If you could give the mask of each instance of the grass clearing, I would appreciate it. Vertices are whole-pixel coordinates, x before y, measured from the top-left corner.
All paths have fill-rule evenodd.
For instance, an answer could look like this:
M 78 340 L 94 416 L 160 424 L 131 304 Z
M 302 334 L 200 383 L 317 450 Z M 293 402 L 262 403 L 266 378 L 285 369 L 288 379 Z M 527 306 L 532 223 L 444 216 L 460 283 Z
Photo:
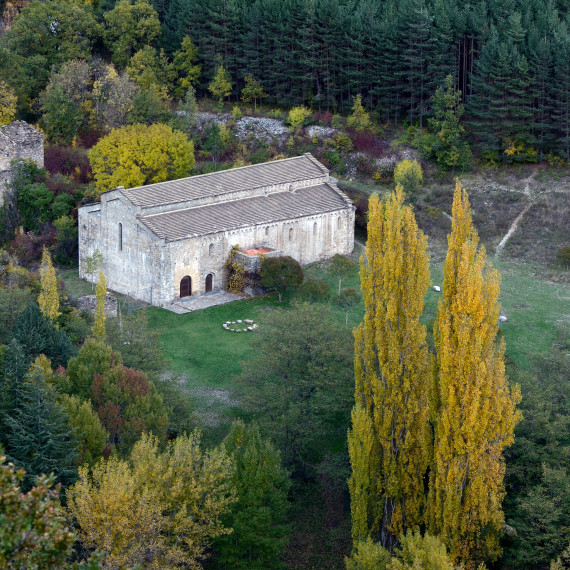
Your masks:
M 225 321 L 252 319 L 262 328 L 274 309 L 288 307 L 297 294 L 285 294 L 281 304 L 275 293 L 180 315 L 155 307 L 148 309 L 150 327 L 160 331 L 161 342 L 172 372 L 184 378 L 187 389 L 198 410 L 199 420 L 209 439 L 214 441 L 223 438 L 228 422 L 242 414 L 236 394 L 236 378 L 254 355 L 258 336 L 256 332 L 234 333 L 224 330 L 222 326 Z M 567 283 L 546 281 L 543 267 L 537 264 L 502 260 L 495 264 L 502 276 L 500 303 L 508 321 L 500 325 L 506 342 L 508 358 L 522 369 L 527 369 L 533 356 L 547 353 L 555 341 L 558 326 L 570 322 L 570 287 Z M 305 267 L 306 276 L 327 281 L 331 291 L 331 314 L 342 326 L 345 322 L 345 313 L 332 302 L 338 291 L 338 278 L 329 275 L 327 262 Z M 79 279 L 76 269 L 66 269 L 59 272 L 72 296 L 91 293 L 91 284 Z M 428 327 L 432 326 L 441 294 L 430 287 L 427 292 L 423 321 Z M 363 300 L 349 311 L 348 326 L 352 329 L 361 322 L 364 312 Z M 360 293 L 358 267 L 342 281 L 342 289 L 352 288 Z M 431 262 L 432 284 L 442 286 L 442 263 Z M 355 261 L 362 248 L 356 246 Z
M 158 308 L 149 309 L 149 319 L 152 326 L 162 330 L 161 338 L 165 352 L 171 363 L 174 372 L 186 375 L 189 386 L 206 386 L 231 390 L 235 387 L 233 377 L 241 372 L 243 363 L 250 359 L 255 349 L 255 333 L 230 333 L 222 329 L 222 323 L 228 320 L 251 318 L 261 327 L 271 311 L 280 306 L 287 307 L 295 295 L 286 296 L 280 305 L 275 294 L 253 299 L 248 299 L 180 316 Z M 507 354 L 517 365 L 526 368 L 533 355 L 546 353 L 555 341 L 557 326 L 570 320 L 570 286 L 563 283 L 552 283 L 541 280 L 541 266 L 515 261 L 501 261 L 496 265 L 502 276 L 500 303 L 508 321 L 500 325 L 507 344 Z M 324 263 L 311 265 L 305 269 L 306 276 L 326 280 L 331 290 L 331 300 L 338 291 L 338 278 L 329 275 Z M 424 321 L 428 326 L 434 321 L 440 295 L 431 288 L 427 291 Z M 364 311 L 363 300 L 349 311 L 349 327 L 354 328 L 361 321 Z M 360 292 L 358 273 L 356 269 L 352 274 L 342 280 L 342 288 L 353 288 Z M 432 284 L 442 284 L 442 265 L 431 263 Z M 331 302 L 331 313 L 339 323 L 344 324 L 346 314 Z

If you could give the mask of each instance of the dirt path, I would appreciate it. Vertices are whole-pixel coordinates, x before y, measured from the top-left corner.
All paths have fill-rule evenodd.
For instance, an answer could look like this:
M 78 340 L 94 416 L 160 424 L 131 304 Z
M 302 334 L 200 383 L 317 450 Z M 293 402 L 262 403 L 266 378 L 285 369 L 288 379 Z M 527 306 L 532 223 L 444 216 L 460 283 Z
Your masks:
M 535 195 L 530 189 L 530 184 L 538 172 L 538 166 L 536 166 L 530 176 L 524 180 L 525 185 L 523 192 L 528 196 L 529 200 L 528 204 L 525 207 L 515 219 L 506 233 L 496 248 L 495 254 L 495 258 L 498 258 L 501 254 L 506 244 L 517 228 L 521 221 L 534 204 L 535 200 Z

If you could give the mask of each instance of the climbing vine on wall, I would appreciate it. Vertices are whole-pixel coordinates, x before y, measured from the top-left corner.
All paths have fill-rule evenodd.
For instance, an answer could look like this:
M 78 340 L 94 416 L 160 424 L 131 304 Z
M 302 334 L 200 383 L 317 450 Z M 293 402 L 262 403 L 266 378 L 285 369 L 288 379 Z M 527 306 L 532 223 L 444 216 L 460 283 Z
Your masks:
M 226 274 L 226 287 L 228 291 L 235 293 L 242 293 L 246 282 L 246 275 L 244 266 L 235 259 L 236 254 L 239 252 L 239 245 L 234 245 L 224 266 Z

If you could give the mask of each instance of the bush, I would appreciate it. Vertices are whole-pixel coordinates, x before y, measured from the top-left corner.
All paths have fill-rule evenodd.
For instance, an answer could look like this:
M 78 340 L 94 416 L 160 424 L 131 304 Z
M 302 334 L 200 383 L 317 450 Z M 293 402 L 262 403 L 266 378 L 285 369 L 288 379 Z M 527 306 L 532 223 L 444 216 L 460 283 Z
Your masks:
M 319 124 L 323 125 L 324 126 L 331 126 L 332 121 L 333 117 L 331 113 L 328 111 L 323 112 L 325 113 L 320 112 L 316 113 L 315 117 Z
M 251 156 L 251 160 L 250 158 L 252 164 L 256 164 L 263 163 L 269 161 L 270 157 L 269 151 L 265 148 L 262 148 L 258 150 Z
M 299 107 L 294 107 L 289 111 L 288 118 L 288 122 L 290 126 L 294 129 L 305 125 L 307 121 L 312 115 L 311 110 L 303 106 L 297 106 Z
M 51 175 L 60 174 L 71 177 L 78 182 L 85 183 L 91 180 L 91 166 L 87 154 L 82 150 L 74 148 L 58 146 L 47 146 L 44 152 L 44 164 L 46 169 Z
M 372 177 L 375 172 L 374 164 L 370 160 L 364 156 L 359 156 L 357 163 L 357 170 L 362 173 L 371 177 Z
M 343 133 L 339 133 L 334 137 L 333 142 L 334 147 L 338 150 L 344 152 L 348 152 L 352 150 L 353 146 L 352 140 L 348 135 Z
M 560 263 L 568 269 L 570 266 L 570 246 L 567 246 L 560 248 L 557 253 L 557 258 Z
M 418 189 L 423 182 L 423 173 L 422 168 L 418 161 L 406 159 L 398 163 L 394 171 L 394 181 L 396 185 L 401 185 L 409 201 L 413 203 L 417 200 Z
M 49 248 L 54 243 L 56 230 L 52 228 L 38 236 L 31 232 L 18 233 L 9 244 L 7 249 L 10 254 L 16 257 L 24 265 L 41 260 L 43 247 Z
M 234 105 L 232 109 L 232 116 L 234 120 L 235 121 L 239 121 L 243 116 L 243 114 L 239 106 L 238 105 Z
M 324 156 L 325 159 L 329 164 L 331 168 L 334 168 L 338 166 L 341 160 L 341 159 L 340 155 L 336 153 L 336 152 L 329 149 L 325 151 Z
M 379 142 L 372 131 L 355 131 L 351 133 L 351 138 L 355 149 L 377 157 L 379 158 L 386 150 L 386 145 Z
M 312 278 L 307 278 L 298 290 L 300 296 L 304 301 L 315 302 L 325 302 L 330 296 L 330 289 L 328 285 L 325 281 Z
M 345 121 L 341 115 L 336 114 L 332 116 L 331 123 L 332 128 L 339 130 L 344 128 L 345 124 Z

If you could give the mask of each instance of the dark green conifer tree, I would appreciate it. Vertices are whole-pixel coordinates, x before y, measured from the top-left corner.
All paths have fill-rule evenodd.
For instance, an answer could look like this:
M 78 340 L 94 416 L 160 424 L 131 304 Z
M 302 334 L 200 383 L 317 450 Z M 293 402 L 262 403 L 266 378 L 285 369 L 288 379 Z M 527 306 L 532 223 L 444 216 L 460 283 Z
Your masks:
M 218 539 L 216 549 L 218 553 L 217 560 L 228 568 L 256 569 L 261 570 L 281 567 L 280 554 L 287 541 L 288 528 L 285 522 L 285 516 L 288 508 L 287 497 L 291 484 L 286 470 L 281 467 L 280 455 L 269 440 L 262 439 L 256 424 L 247 425 L 241 420 L 237 420 L 232 425 L 229 433 L 224 441 L 224 446 L 234 465 L 233 484 L 236 489 L 238 499 L 224 519 L 226 526 L 233 528 L 233 532 Z
M 19 389 L 17 407 L 7 419 L 8 432 L 6 436 L 8 457 L 26 470 L 25 487 L 30 489 L 38 475 L 54 473 L 57 481 L 66 486 L 73 482 L 77 473 L 76 465 L 78 442 L 74 432 L 70 427 L 67 416 L 63 410 L 56 402 L 53 390 L 46 384 L 43 371 L 38 367 L 33 367 Z
M 556 128 L 556 153 L 566 161 L 570 161 L 570 35 L 566 22 L 559 25 L 554 36 L 553 52 L 554 54 L 554 77 L 553 90 L 555 97 L 553 104 L 552 118 Z
M 43 354 L 49 358 L 53 367 L 66 366 L 69 359 L 76 352 L 70 338 L 63 330 L 56 328 L 52 321 L 42 314 L 37 304 L 33 303 L 24 311 L 17 321 L 11 334 L 12 338 L 18 341 L 29 358 L 28 364 L 36 357 Z

